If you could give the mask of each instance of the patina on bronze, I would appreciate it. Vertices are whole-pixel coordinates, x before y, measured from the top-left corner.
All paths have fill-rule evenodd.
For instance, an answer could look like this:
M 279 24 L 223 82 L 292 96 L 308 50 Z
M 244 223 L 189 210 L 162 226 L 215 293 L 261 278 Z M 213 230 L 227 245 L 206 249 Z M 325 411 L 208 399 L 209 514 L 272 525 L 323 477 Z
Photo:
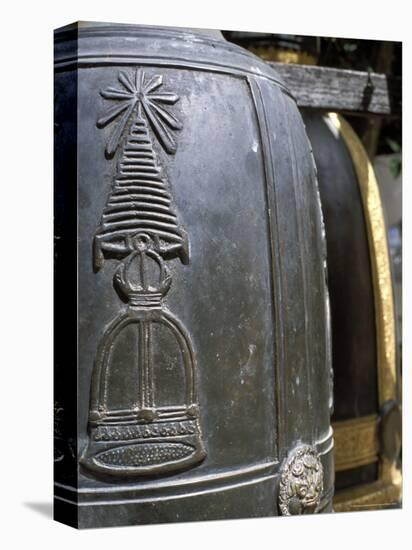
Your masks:
M 55 518 L 75 526 L 85 527 L 322 512 L 330 510 L 333 491 L 333 462 L 330 417 L 331 390 L 328 316 L 323 231 L 313 159 L 296 103 L 276 74 L 260 60 L 214 33 L 191 30 L 87 23 L 64 28 L 56 32 L 55 74 L 56 292 L 56 413 Z M 281 486 L 297 491 L 293 502 L 288 502 Z

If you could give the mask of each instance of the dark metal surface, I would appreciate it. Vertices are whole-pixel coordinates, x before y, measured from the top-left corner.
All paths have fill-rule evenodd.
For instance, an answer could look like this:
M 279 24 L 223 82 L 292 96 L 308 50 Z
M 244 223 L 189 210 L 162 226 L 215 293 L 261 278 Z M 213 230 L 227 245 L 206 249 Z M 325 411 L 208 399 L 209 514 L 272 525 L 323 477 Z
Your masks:
M 359 187 L 350 155 L 339 133 L 332 128 L 321 114 L 302 112 L 317 167 L 319 188 L 325 225 L 328 266 L 328 284 L 331 308 L 332 328 L 332 346 L 334 377 L 334 411 L 333 420 L 342 420 L 357 416 L 365 416 L 377 412 L 378 408 L 376 340 L 373 288 L 366 226 Z
M 294 448 L 304 443 L 319 463 L 323 479 L 316 508 L 310 504 L 308 511 L 329 511 L 333 490 L 333 466 L 329 411 L 331 389 L 327 307 L 321 218 L 312 156 L 298 109 L 276 73 L 255 57 L 221 39 L 193 31 L 116 25 L 80 24 L 56 32 L 55 77 L 56 113 L 55 179 L 56 183 L 56 408 L 60 415 L 55 468 L 55 519 L 83 527 L 278 515 L 279 478 Z M 306 500 L 293 510 L 306 512 Z

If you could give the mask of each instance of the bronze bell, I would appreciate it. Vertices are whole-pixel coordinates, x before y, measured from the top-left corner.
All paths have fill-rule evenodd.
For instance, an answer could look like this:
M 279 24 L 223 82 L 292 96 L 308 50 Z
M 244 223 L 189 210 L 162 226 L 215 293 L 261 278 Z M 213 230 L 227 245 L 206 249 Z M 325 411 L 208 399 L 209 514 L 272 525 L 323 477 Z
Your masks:
M 330 417 L 331 390 L 328 305 L 325 278 L 325 244 L 314 164 L 301 116 L 287 88 L 275 72 L 262 61 L 213 32 L 129 25 L 81 23 L 55 31 L 55 116 L 61 130 L 56 137 L 56 334 L 56 399 L 65 414 L 61 424 L 65 441 L 73 441 L 74 453 L 62 448 L 55 470 L 55 519 L 81 527 L 226 518 L 254 517 L 330 511 L 333 492 L 333 445 Z

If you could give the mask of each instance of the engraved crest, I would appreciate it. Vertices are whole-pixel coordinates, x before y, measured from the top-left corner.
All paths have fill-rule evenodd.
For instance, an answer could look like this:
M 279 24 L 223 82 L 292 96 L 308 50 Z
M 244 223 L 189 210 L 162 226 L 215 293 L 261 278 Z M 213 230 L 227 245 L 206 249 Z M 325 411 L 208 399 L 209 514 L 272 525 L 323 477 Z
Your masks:
M 279 507 L 282 515 L 294 515 L 311 513 L 315 513 L 319 506 L 323 490 L 323 468 L 318 453 L 313 447 L 307 445 L 303 445 L 294 449 L 287 458 L 281 469 L 281 475 L 279 493 Z
M 120 297 L 127 305 L 105 330 L 98 349 L 92 377 L 89 419 L 89 444 L 82 458 L 82 464 L 95 472 L 123 476 L 165 473 L 193 465 L 205 457 L 199 421 L 199 410 L 196 393 L 196 359 L 189 333 L 183 325 L 167 308 L 163 300 L 172 283 L 172 274 L 166 263 L 177 257 L 185 264 L 189 264 L 189 245 L 186 233 L 179 223 L 174 209 L 167 179 L 153 147 L 152 135 L 169 155 L 176 153 L 176 142 L 171 130 L 182 130 L 182 124 L 162 104 L 174 105 L 180 98 L 172 92 L 158 92 L 164 80 L 161 74 L 147 77 L 140 68 L 133 73 L 122 71 L 117 75 L 122 88 L 107 87 L 100 95 L 114 103 L 97 122 L 99 129 L 114 123 L 106 148 L 106 156 L 111 159 L 121 146 L 113 185 L 94 238 L 94 267 L 98 272 L 106 260 L 118 260 L 119 264 L 114 273 L 113 284 Z

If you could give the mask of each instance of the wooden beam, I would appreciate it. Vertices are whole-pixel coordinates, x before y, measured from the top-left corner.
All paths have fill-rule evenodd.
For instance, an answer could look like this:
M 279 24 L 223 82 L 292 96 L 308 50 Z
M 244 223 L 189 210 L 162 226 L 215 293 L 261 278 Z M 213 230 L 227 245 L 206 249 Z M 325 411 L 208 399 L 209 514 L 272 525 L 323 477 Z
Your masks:
M 305 65 L 288 64 L 269 62 L 281 77 L 296 99 L 299 107 L 327 110 L 363 116 L 376 115 L 400 117 L 402 108 L 402 95 L 401 78 L 381 74 Z

